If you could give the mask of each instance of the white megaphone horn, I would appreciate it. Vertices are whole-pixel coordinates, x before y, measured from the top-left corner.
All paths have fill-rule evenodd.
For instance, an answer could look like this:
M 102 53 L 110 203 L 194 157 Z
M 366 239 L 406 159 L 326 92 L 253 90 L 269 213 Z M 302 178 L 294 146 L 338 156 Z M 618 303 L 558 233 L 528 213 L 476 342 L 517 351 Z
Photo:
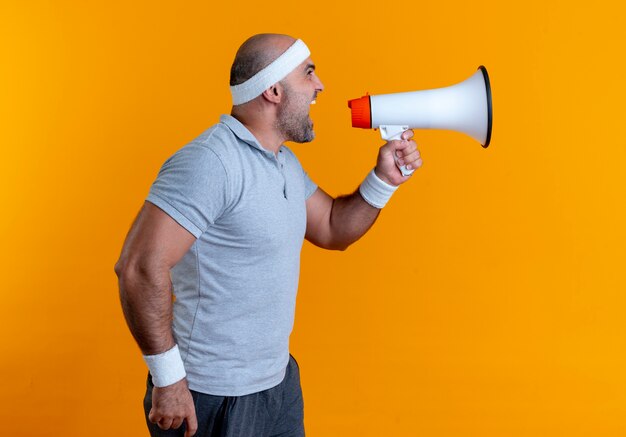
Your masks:
M 463 82 L 445 88 L 380 95 L 367 95 L 357 99 L 349 100 L 348 105 L 351 109 L 352 126 L 362 128 L 379 128 L 383 139 L 388 141 L 400 139 L 402 132 L 408 129 L 442 129 L 463 132 L 481 143 L 485 149 L 489 146 L 492 128 L 492 100 L 489 76 L 485 67 L 481 65 L 477 72 Z M 403 175 L 410 175 L 412 171 L 399 166 Z

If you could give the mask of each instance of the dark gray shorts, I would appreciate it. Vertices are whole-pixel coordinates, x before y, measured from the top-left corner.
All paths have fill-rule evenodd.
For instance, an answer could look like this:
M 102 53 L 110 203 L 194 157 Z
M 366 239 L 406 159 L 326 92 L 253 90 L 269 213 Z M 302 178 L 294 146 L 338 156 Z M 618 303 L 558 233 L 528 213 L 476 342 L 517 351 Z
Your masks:
M 290 356 L 285 377 L 279 385 L 264 391 L 243 396 L 233 397 L 216 396 L 190 391 L 194 400 L 198 422 L 198 430 L 194 437 L 304 437 L 303 408 L 303 401 L 300 381 L 299 368 L 294 358 Z M 149 422 L 148 415 L 152 405 L 152 393 L 153 385 L 149 374 L 144 402 L 144 408 L 148 427 L 152 437 L 165 437 L 184 436 L 185 424 L 176 430 L 162 430 L 155 424 Z

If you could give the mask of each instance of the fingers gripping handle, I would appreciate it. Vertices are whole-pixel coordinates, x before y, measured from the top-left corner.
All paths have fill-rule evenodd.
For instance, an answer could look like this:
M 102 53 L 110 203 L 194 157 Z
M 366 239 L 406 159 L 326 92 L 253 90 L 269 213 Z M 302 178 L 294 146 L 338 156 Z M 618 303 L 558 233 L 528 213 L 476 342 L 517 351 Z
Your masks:
M 409 126 L 379 126 L 382 139 L 386 141 L 401 140 L 401 136 L 403 132 L 409 129 Z M 398 159 L 394 151 L 393 155 L 396 165 L 401 172 L 403 176 L 408 176 L 412 174 L 415 170 L 407 170 L 406 166 L 402 166 L 398 165 Z

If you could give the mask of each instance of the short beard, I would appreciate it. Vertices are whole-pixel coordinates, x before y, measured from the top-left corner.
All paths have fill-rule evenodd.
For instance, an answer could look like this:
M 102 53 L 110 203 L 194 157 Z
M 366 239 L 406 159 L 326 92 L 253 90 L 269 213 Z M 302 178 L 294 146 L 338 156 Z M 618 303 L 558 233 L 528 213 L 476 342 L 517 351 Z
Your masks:
M 286 141 L 292 141 L 298 143 L 304 143 L 311 142 L 315 137 L 313 126 L 308 114 L 308 109 L 311 102 L 302 95 L 293 93 L 290 87 L 284 83 L 282 83 L 284 91 L 284 100 L 278 108 L 277 113 L 276 127 L 280 133 L 284 136 Z

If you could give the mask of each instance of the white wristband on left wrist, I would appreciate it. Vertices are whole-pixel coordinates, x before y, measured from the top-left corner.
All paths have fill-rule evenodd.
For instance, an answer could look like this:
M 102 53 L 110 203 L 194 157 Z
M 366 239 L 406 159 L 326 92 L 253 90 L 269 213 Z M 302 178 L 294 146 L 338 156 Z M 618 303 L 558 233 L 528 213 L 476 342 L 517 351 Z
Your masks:
M 153 355 L 144 355 L 143 357 L 149 368 L 153 383 L 155 387 L 164 387 L 175 383 L 186 377 L 186 374 L 181 356 L 177 344 L 174 347 L 162 353 Z

